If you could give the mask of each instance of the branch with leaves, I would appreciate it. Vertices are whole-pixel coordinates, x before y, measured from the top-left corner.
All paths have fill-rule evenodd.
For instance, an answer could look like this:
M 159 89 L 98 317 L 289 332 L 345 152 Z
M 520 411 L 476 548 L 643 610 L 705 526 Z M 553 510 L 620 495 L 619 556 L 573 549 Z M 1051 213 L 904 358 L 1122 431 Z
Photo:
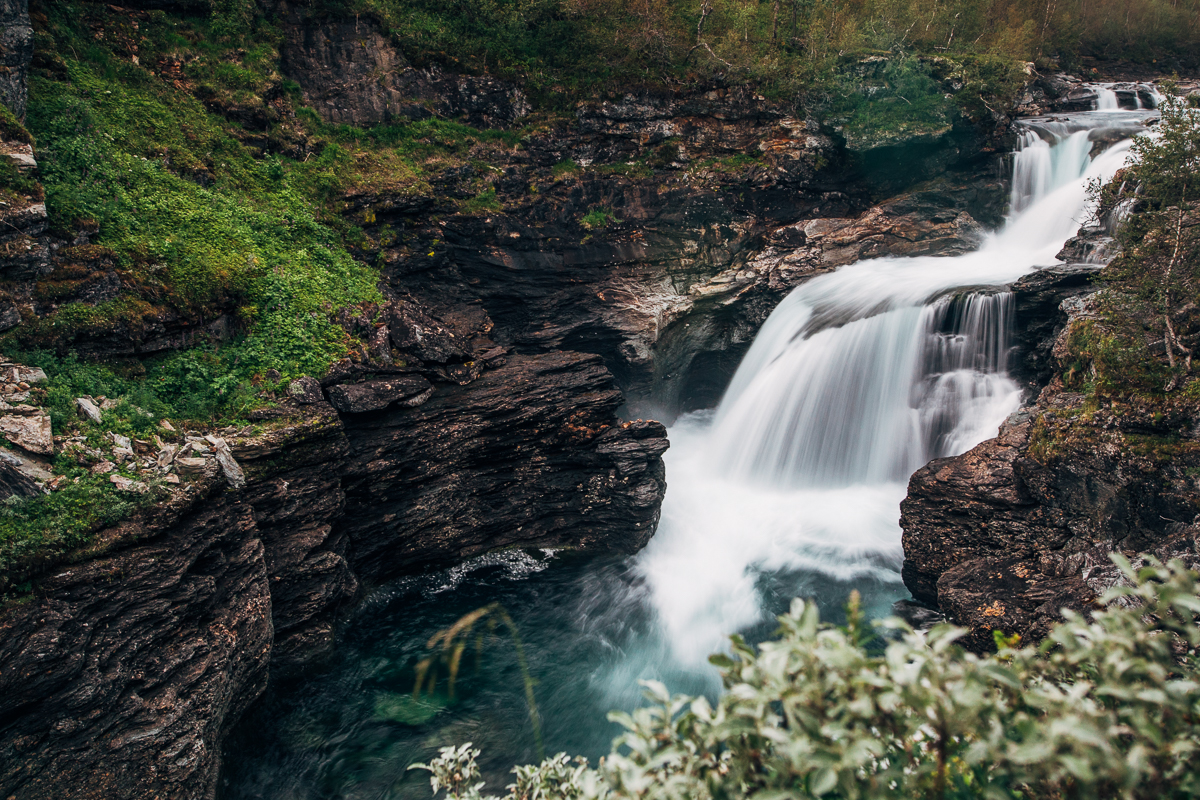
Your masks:
M 523 681 L 526 700 L 538 756 L 544 759 L 544 750 L 540 718 L 534 693 L 535 681 L 530 670 L 518 628 L 504 607 L 498 603 L 493 603 L 466 614 L 449 627 L 434 634 L 426 644 L 426 649 L 434 652 L 417 662 L 413 699 L 418 700 L 423 690 L 432 695 L 437 687 L 440 669 L 447 673 L 447 697 L 453 702 L 463 657 L 473 632 L 476 664 L 480 663 L 486 637 L 495 634 L 501 625 L 506 629 L 515 649 Z
M 896 618 L 878 624 L 879 639 L 871 642 L 852 600 L 849 626 L 837 628 L 821 623 L 815 605 L 797 599 L 781 618 L 778 638 L 755 648 L 734 637 L 730 654 L 713 657 L 726 686 L 718 701 L 672 694 L 659 682 L 644 682 L 648 706 L 609 716 L 626 730 L 596 768 L 562 753 L 535 766 L 519 766 L 503 800 L 610 800 L 840 798 L 848 800 L 1051 797 L 1157 800 L 1200 796 L 1200 584 L 1179 561 L 1167 565 L 1151 560 L 1139 570 L 1114 554 L 1125 583 L 1106 592 L 1091 619 L 1069 612 L 1041 646 L 1017 647 L 1017 640 L 997 635 L 1000 651 L 984 658 L 965 652 L 954 643 L 965 631 L 946 624 L 920 634 Z M 474 760 L 479 752 L 468 745 L 443 748 L 433 761 L 412 767 L 430 771 L 432 790 L 446 789 L 450 800 L 488 800 Z

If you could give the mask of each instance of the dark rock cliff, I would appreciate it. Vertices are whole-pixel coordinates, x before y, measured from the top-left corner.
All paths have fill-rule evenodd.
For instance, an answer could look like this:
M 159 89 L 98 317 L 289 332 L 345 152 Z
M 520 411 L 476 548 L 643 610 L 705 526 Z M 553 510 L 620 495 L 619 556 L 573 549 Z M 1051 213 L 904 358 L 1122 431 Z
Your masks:
M 1039 392 L 1035 401 L 1006 420 L 997 436 L 960 456 L 935 460 L 913 474 L 902 508 L 905 584 L 919 601 L 941 608 L 951 620 L 969 629 L 965 644 L 976 651 L 992 650 L 994 629 L 1037 641 L 1060 619 L 1060 609 L 1087 611 L 1105 590 L 1123 578 L 1108 556 L 1117 551 L 1135 562 L 1149 553 L 1163 560 L 1181 557 L 1194 568 L 1200 565 L 1200 495 L 1195 476 L 1200 465 L 1195 412 L 1185 403 L 1160 404 L 1096 402 L 1063 387 L 1067 339 L 1073 326 L 1093 314 L 1085 278 L 1088 271 L 1059 268 L 1032 276 L 1014 288 L 1026 338 L 1020 374 Z
M 613 415 L 622 397 L 596 356 L 557 353 L 513 358 L 468 386 L 445 389 L 423 405 L 341 415 L 322 399 L 293 409 L 303 418 L 282 420 L 269 433 L 232 442 L 249 480 L 237 493 L 211 479 L 166 506 L 100 534 L 95 545 L 38 582 L 34 596 L 0 610 L 0 785 L 6 797 L 210 797 L 215 790 L 222 736 L 273 676 L 319 657 L 333 643 L 335 612 L 355 597 L 359 584 L 503 547 L 548 546 L 635 551 L 653 533 L 665 484 L 661 456 L 667 446 L 662 425 L 653 422 L 617 423 Z

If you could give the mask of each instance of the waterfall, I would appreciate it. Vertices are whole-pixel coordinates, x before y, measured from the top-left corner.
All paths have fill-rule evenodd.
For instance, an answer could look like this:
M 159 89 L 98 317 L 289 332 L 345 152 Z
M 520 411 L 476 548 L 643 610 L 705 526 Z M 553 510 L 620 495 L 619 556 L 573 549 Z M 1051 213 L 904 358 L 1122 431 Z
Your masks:
M 1094 84 L 1093 87 L 1096 92 L 1095 110 L 1102 112 L 1133 111 L 1157 109 L 1163 97 L 1153 84 L 1135 83 L 1110 84 Z M 1132 101 L 1131 107 L 1123 108 L 1121 104 L 1121 91 L 1129 94 Z
M 704 660 L 736 632 L 761 641 L 776 629 L 773 619 L 796 595 L 815 599 L 826 619 L 834 617 L 852 589 L 860 591 L 867 618 L 883 616 L 906 594 L 901 579 L 899 511 L 910 473 L 932 458 L 957 454 L 992 435 L 1021 398 L 1008 373 L 1015 300 L 1005 285 L 1038 266 L 1053 264 L 1062 244 L 1088 216 L 1087 183 L 1113 174 L 1123 162 L 1129 143 L 1100 146 L 1137 132 L 1148 113 L 1129 110 L 1057 115 L 1019 122 L 1009 220 L 966 256 L 869 259 L 809 280 L 784 298 L 762 327 L 717 408 L 683 417 L 671 428 L 667 465 L 668 488 L 657 533 L 640 555 L 578 558 L 511 549 L 374 588 L 346 621 L 336 661 L 297 688 L 276 687 L 230 751 L 223 792 L 230 798 L 403 797 L 428 795 L 421 780 L 403 780 L 404 765 L 448 742 L 485 742 L 484 773 L 501 785 L 510 766 L 533 758 L 530 709 L 519 675 L 527 668 L 536 679 L 536 703 L 548 749 L 599 757 L 609 752 L 615 728 L 596 724 L 612 707 L 631 711 L 643 701 L 637 678 L 652 678 L 686 694 L 720 692 L 717 675 Z M 487 648 L 481 663 L 460 673 L 462 692 L 443 712 L 438 697 L 412 703 L 413 669 L 429 648 L 430 634 L 493 602 L 503 606 L 524 642 L 520 654 L 508 644 Z
M 978 429 L 994 429 L 1008 412 L 1017 388 L 1004 375 L 1011 304 L 1008 293 L 948 296 L 926 306 L 908 306 L 871 316 L 842 327 L 830 327 L 804 335 L 809 309 L 804 307 L 798 312 L 799 338 L 763 343 L 773 355 L 744 390 L 726 399 L 713 431 L 712 446 L 722 475 L 786 486 L 836 486 L 904 480 L 929 459 L 951 454 L 962 441 L 979 440 Z
M 1013 158 L 1014 167 L 1009 211 L 1015 213 L 1025 210 L 1037 199 L 1044 197 L 1053 190 L 1077 181 L 1081 172 L 1088 164 L 1091 145 L 1088 129 L 1071 131 L 1066 123 L 1050 121 L 1040 124 L 1037 128 L 1027 127 L 1020 132 L 1019 147 Z
M 959 454 L 991 436 L 1020 402 L 1020 390 L 1007 373 L 1013 301 L 1003 286 L 1037 267 L 1056 264 L 1055 254 L 1088 216 L 1088 182 L 1109 179 L 1126 160 L 1128 138 L 1093 157 L 1091 131 L 1119 116 L 1110 112 L 1034 122 L 1022 128 L 1016 151 L 1010 217 L 976 252 L 954 257 L 884 258 L 860 262 L 807 281 L 785 298 L 764 324 L 716 411 L 684 417 L 671 431 L 672 449 L 667 455 L 670 484 L 658 533 L 638 561 L 660 626 L 677 665 L 697 664 L 724 644 L 724 636 L 762 622 L 767 616 L 763 582 L 784 582 L 786 591 L 805 591 L 807 575 L 850 585 L 884 586 L 882 603 L 904 596 L 898 573 L 902 558 L 898 506 L 911 473 L 932 458 Z

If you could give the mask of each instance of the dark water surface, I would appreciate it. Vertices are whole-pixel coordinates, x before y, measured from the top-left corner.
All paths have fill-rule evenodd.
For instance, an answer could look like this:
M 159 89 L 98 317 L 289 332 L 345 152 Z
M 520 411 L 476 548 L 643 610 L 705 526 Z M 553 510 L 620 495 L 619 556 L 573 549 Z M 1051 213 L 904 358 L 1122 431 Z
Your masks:
M 720 682 L 712 667 L 682 667 L 673 662 L 655 625 L 646 590 L 633 559 L 512 551 L 484 557 L 454 569 L 399 581 L 375 590 L 344 624 L 335 659 L 303 680 L 273 686 L 242 723 L 226 748 L 223 800 L 347 798 L 430 798 L 427 773 L 407 770 L 408 765 L 429 759 L 438 747 L 470 741 L 483 750 L 481 765 L 492 790 L 499 792 L 508 781 L 511 766 L 538 760 L 522 675 L 512 640 L 501 627 L 476 658 L 475 636 L 463 658 L 454 703 L 448 701 L 444 679 L 436 695 L 412 702 L 416 665 L 430 636 L 474 609 L 499 601 L 517 624 L 529 662 L 547 753 L 563 751 L 596 759 L 607 752 L 621 729 L 604 718 L 610 709 L 630 709 L 642 702 L 638 678 L 660 679 L 676 692 L 717 694 Z M 859 588 L 869 615 L 883 617 L 903 590 L 892 584 L 859 579 L 854 585 L 811 574 L 772 574 L 759 580 L 765 606 L 781 614 L 795 595 L 821 597 L 823 617 L 837 622 L 850 589 Z M 775 623 L 764 623 L 746 632 L 753 641 L 769 637 Z

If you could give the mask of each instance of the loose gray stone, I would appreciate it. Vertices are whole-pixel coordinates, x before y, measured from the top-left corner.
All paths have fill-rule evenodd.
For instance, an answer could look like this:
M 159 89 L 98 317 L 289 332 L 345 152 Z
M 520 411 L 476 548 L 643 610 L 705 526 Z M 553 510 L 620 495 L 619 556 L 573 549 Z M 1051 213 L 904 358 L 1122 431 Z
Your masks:
M 162 448 L 157 455 L 156 461 L 159 468 L 165 470 L 168 468 L 175 459 L 178 449 L 176 445 L 166 444 Z
M 204 471 L 206 460 L 202 458 L 184 457 L 180 457 L 175 459 L 174 463 L 177 470 L 180 474 L 198 474 Z
M 0 499 L 7 499 L 11 497 L 34 497 L 43 494 L 43 490 L 33 478 L 24 471 L 22 460 L 6 452 L 0 451 Z
M 221 468 L 230 487 L 234 489 L 239 489 L 245 486 L 246 480 L 243 472 L 232 454 L 228 445 L 225 440 L 218 437 L 213 437 L 217 463 Z
M 100 424 L 102 420 L 102 416 L 100 408 L 90 399 L 85 397 L 76 398 L 76 404 L 82 415 L 96 424 Z
M 288 388 L 288 394 L 295 399 L 298 404 L 307 405 L 321 402 L 324 398 L 320 383 L 314 378 L 307 376 L 303 376 L 291 382 Z
M 0 417 L 0 432 L 16 445 L 32 452 L 47 455 L 53 454 L 54 448 L 50 418 L 47 414 L 41 413 L 33 416 L 11 415 Z
M 113 474 L 108 478 L 118 490 L 130 492 L 144 493 L 149 490 L 145 483 L 133 480 L 118 474 Z

